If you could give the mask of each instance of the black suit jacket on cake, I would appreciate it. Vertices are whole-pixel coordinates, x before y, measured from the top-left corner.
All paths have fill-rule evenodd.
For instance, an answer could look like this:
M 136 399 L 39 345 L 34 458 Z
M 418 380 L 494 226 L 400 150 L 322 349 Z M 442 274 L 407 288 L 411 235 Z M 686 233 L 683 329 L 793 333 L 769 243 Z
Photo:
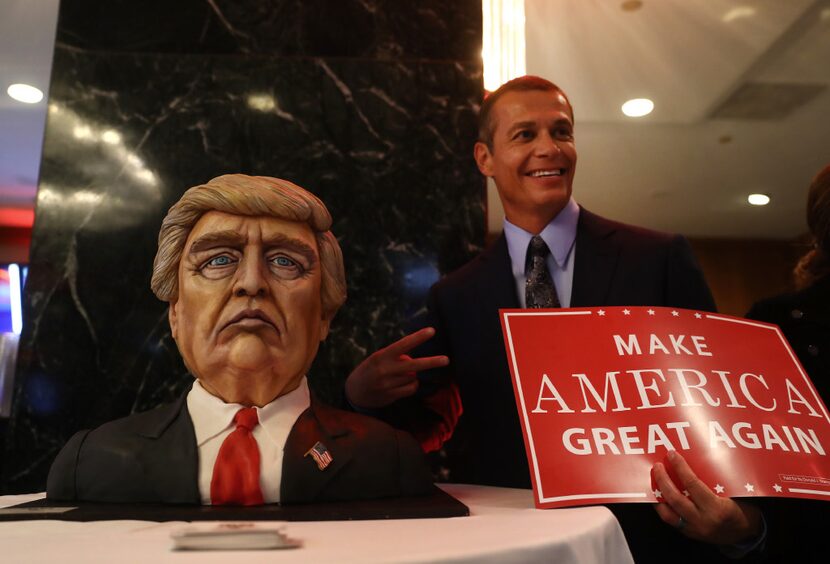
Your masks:
M 51 468 L 47 484 L 47 498 L 54 500 L 72 500 L 106 502 L 199 504 L 198 473 L 198 452 L 193 425 L 187 409 L 185 394 L 174 403 L 107 423 L 96 429 L 77 432 L 62 449 Z M 285 445 L 281 486 L 281 503 L 301 503 L 319 501 L 337 501 L 418 495 L 431 491 L 431 479 L 419 447 L 412 437 L 371 418 L 333 408 L 313 400 L 312 405 L 302 413 L 292 428 Z M 325 445 L 333 459 L 327 468 L 320 470 L 312 458 L 304 455 L 318 440 Z

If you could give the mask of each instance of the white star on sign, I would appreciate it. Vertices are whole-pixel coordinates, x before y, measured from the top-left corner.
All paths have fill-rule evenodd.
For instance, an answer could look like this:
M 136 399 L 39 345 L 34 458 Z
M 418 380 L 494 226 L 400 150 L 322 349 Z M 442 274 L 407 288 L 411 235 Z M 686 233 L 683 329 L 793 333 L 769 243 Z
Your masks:
M 679 312 L 673 310 L 672 313 L 671 311 L 672 316 L 677 317 L 679 316 Z
M 702 315 L 700 313 L 696 313 L 694 314 L 695 318 L 700 319 L 702 318 Z
M 661 498 L 662 496 L 662 492 L 658 489 L 654 489 L 652 492 L 655 498 Z
M 783 489 L 780 485 L 776 483 L 773 487 L 774 489 L 777 493 L 781 493 Z
M 715 488 L 715 492 L 719 494 L 723 494 L 725 490 L 724 486 L 720 485 L 721 484 L 716 484 Z
M 688 490 L 683 490 L 683 492 L 682 492 L 684 496 L 689 497 L 690 497 L 690 494 Z
M 607 313 L 603 310 L 601 309 L 597 311 L 597 314 L 600 316 L 605 316 L 605 313 Z
M 631 313 L 629 309 L 624 309 L 623 312 L 623 314 L 627 316 Z
M 653 316 L 655 315 L 655 311 L 652 309 L 648 309 L 650 310 L 647 310 L 648 315 Z
M 754 492 L 754 485 L 747 483 L 744 486 L 747 492 Z

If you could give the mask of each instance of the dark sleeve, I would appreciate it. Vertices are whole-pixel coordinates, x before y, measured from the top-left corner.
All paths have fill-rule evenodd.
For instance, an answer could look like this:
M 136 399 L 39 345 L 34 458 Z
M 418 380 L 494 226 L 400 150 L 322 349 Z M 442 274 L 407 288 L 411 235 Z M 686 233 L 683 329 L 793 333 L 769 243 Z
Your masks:
M 76 475 L 81 448 L 90 431 L 85 430 L 75 433 L 61 450 L 50 468 L 47 480 L 47 499 L 63 501 L 77 500 Z
M 760 321 L 764 321 L 764 317 L 762 312 L 760 312 L 758 307 L 758 303 L 754 303 L 749 309 L 744 316 L 746 318 Z
M 453 378 L 453 360 L 448 339 L 448 332 L 442 319 L 439 296 L 439 287 L 434 286 L 429 293 L 426 313 L 409 325 L 408 332 L 414 331 L 424 327 L 433 327 L 436 331 L 434 337 L 413 351 L 410 355 L 414 358 L 445 355 L 451 358 L 449 366 L 418 373 L 419 387 L 415 395 L 397 401 L 380 411 L 380 418 L 396 428 L 405 430 L 413 435 L 424 452 L 436 451 L 452 434 L 462 410 L 458 389 Z
M 667 270 L 666 306 L 714 312 L 716 311 L 716 305 L 701 269 L 694 256 L 691 247 L 685 237 L 678 235 L 672 239 L 668 260 Z
M 440 287 L 436 285 L 431 288 L 427 298 L 426 312 L 408 324 L 407 332 L 412 332 L 425 327 L 433 327 L 436 332 L 433 337 L 412 351 L 413 358 L 445 355 L 450 356 L 451 348 L 448 335 L 449 331 L 445 323 L 440 300 Z M 448 366 L 419 373 L 419 388 L 418 395 L 422 396 L 432 394 L 452 379 L 452 368 Z

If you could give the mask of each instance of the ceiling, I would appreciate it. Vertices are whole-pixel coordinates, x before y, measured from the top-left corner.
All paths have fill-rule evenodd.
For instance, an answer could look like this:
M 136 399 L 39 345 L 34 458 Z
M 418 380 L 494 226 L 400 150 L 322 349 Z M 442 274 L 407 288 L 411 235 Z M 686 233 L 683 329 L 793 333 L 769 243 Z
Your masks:
M 623 11 L 623 0 L 525 0 L 527 72 L 551 79 L 567 92 L 574 106 L 579 163 L 574 188 L 577 200 L 590 209 L 619 220 L 698 237 L 792 238 L 804 232 L 804 203 L 808 182 L 830 157 L 830 0 L 644 0 L 637 11 Z M 0 25 L 0 209 L 32 208 L 34 204 L 47 101 L 28 106 L 14 101 L 4 93 L 9 83 L 26 82 L 47 92 L 59 0 L 2 0 Z M 645 96 L 655 101 L 655 111 L 643 118 L 626 118 L 618 109 L 626 99 Z M 762 208 L 746 205 L 746 196 L 753 191 L 770 194 L 772 203 Z M 489 220 L 493 230 L 500 229 L 500 205 L 492 198 Z
M 59 0 L 0 0 L 0 209 L 16 208 L 31 209 L 34 205 L 46 114 L 48 90 Z M 25 104 L 15 101 L 6 94 L 7 87 L 14 83 L 25 83 L 35 86 L 44 92 L 44 100 L 35 104 Z

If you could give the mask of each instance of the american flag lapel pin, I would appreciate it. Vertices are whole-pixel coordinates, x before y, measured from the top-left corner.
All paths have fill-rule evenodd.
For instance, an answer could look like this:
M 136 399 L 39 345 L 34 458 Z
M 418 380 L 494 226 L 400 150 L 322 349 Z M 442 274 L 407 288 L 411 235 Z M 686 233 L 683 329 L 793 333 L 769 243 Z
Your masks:
M 304 457 L 310 455 L 314 460 L 320 470 L 325 470 L 333 460 L 331 455 L 327 448 L 322 442 L 318 441 L 305 453 Z

